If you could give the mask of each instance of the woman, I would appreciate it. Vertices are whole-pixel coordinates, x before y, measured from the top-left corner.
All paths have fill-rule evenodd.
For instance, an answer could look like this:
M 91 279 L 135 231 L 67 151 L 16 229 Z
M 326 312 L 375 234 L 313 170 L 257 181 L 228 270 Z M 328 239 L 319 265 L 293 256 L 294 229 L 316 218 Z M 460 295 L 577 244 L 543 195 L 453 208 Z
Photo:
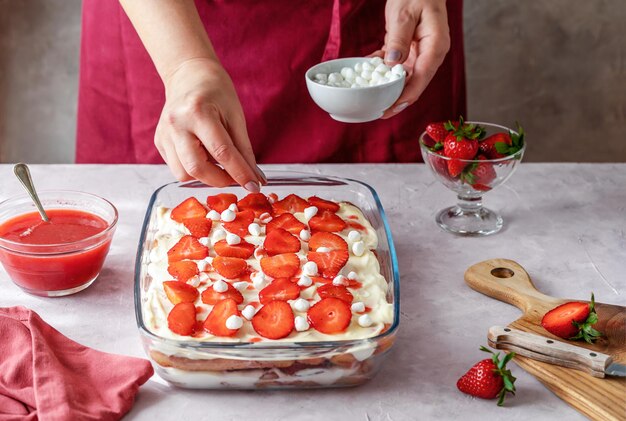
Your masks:
M 160 163 L 162 157 L 178 180 L 197 179 L 217 187 L 235 182 L 255 193 L 266 180 L 255 163 L 308 162 L 414 162 L 420 159 L 417 137 L 427 122 L 455 117 L 465 112 L 465 87 L 462 42 L 462 0 L 443 0 L 271 0 L 159 0 L 121 0 L 124 11 L 115 0 L 86 0 L 83 5 L 83 24 L 77 144 L 77 162 Z M 362 56 L 374 53 L 383 56 L 387 65 L 403 63 L 410 76 L 398 101 L 378 121 L 361 124 L 347 124 L 334 121 L 313 103 L 306 90 L 303 75 L 307 68 L 321 61 L 339 57 Z

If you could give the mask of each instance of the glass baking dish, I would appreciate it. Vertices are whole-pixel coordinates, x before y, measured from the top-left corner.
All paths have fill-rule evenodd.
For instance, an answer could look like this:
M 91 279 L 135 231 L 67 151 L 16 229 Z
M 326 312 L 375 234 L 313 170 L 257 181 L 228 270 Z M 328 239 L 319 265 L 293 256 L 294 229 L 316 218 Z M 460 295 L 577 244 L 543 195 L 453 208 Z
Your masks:
M 207 196 L 226 192 L 235 194 L 240 198 L 248 194 L 240 187 L 213 188 L 198 182 L 176 182 L 162 186 L 153 193 L 145 217 L 139 242 L 135 271 L 135 313 L 144 348 L 159 375 L 169 383 L 180 387 L 210 389 L 313 388 L 355 386 L 365 383 L 377 373 L 394 341 L 399 322 L 399 276 L 397 259 L 388 222 L 377 194 L 369 185 L 359 181 L 335 177 L 284 171 L 268 171 L 268 185 L 263 188 L 264 193 L 275 193 L 281 198 L 293 192 L 305 198 L 314 195 L 327 199 L 349 202 L 359 207 L 378 235 L 378 246 L 375 252 L 380 264 L 382 274 L 388 282 L 387 301 L 393 304 L 393 321 L 386 330 L 374 337 L 355 340 L 308 342 L 215 342 L 192 340 L 176 340 L 157 335 L 148 329 L 144 319 L 143 305 L 152 279 L 147 269 L 157 227 L 157 210 L 159 206 L 173 207 L 193 195 L 204 203 Z

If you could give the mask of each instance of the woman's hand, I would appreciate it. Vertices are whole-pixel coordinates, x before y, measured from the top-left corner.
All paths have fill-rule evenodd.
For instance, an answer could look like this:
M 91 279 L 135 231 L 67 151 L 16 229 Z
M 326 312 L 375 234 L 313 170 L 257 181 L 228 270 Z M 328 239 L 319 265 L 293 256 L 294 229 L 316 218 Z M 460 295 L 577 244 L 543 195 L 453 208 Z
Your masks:
M 385 42 L 382 51 L 378 51 L 373 55 L 384 55 L 385 63 L 391 66 L 402 62 L 408 71 L 407 81 L 400 97 L 384 114 L 383 119 L 394 116 L 416 101 L 425 89 L 442 63 L 450 47 L 450 41 L 445 0 L 388 0 L 385 7 L 386 30 Z
M 164 78 L 166 101 L 156 129 L 155 144 L 163 158 L 176 178 L 181 181 L 196 179 L 209 185 L 221 187 L 235 182 L 251 192 L 257 192 L 266 181 L 262 172 L 257 166 L 247 132 L 244 114 L 231 79 L 217 60 L 199 58 L 185 61 Z

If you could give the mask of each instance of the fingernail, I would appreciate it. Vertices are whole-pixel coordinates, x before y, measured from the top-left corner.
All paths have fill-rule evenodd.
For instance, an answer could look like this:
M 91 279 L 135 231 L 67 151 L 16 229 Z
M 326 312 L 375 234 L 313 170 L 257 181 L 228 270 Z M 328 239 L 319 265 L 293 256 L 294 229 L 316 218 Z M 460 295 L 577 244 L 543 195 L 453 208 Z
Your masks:
M 395 62 L 401 59 L 401 52 L 397 50 L 390 50 L 392 51 L 388 51 L 385 57 L 385 61 L 390 62 Z
M 266 176 L 259 166 L 257 164 L 256 169 L 257 175 L 261 178 L 262 182 L 263 185 L 267 184 L 267 178 Z
M 258 182 L 254 181 L 248 181 L 244 186 L 244 188 L 250 192 L 255 193 L 261 192 L 260 191 L 260 186 Z
M 402 111 L 409 106 L 408 102 L 403 102 L 392 109 L 392 110 L 394 113 L 398 113 Z

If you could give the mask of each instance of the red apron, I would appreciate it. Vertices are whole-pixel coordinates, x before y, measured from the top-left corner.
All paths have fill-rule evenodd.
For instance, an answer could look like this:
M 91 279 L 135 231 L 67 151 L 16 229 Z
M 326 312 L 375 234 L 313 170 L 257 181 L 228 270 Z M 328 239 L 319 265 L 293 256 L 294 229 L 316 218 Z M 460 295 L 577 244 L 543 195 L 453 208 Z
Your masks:
M 448 0 L 447 5 L 452 47 L 443 64 L 418 102 L 393 118 L 361 124 L 338 123 L 313 103 L 306 89 L 304 74 L 309 67 L 321 61 L 339 57 L 364 56 L 381 47 L 384 36 L 384 0 L 313 0 L 307 1 L 281 0 L 196 0 L 198 11 L 221 61 L 233 80 L 245 113 L 250 138 L 259 163 L 319 162 L 413 162 L 421 160 L 417 138 L 427 123 L 465 115 L 465 86 L 462 29 L 462 0 Z M 164 90 L 155 68 L 134 29 L 116 0 L 84 0 L 77 137 L 77 163 L 163 163 L 153 141 L 155 128 L 164 103 Z

